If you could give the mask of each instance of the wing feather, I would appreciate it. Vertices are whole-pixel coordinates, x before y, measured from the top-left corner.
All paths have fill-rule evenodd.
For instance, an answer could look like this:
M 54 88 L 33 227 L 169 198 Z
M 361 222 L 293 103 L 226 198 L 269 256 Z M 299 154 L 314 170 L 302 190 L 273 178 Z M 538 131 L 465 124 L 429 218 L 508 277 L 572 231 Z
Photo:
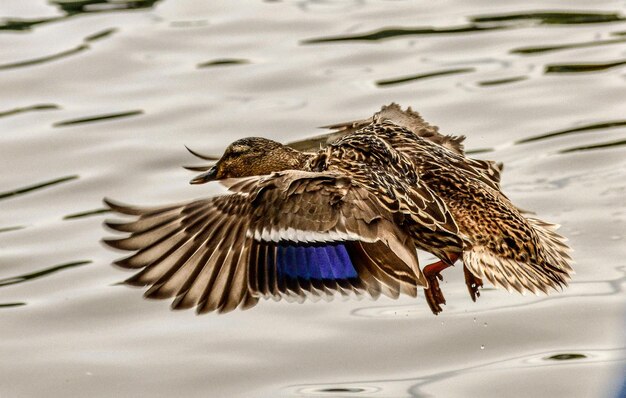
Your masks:
M 230 245 L 223 250 L 227 253 L 220 267 L 214 267 L 219 270 L 212 284 L 207 286 L 205 292 L 207 301 L 201 300 L 197 309 L 198 313 L 212 312 L 216 310 L 223 311 L 229 295 L 241 290 L 241 288 L 233 285 L 233 283 L 241 256 L 245 253 L 247 255 L 244 245 L 245 236 L 243 223 L 239 222 L 231 228 L 224 237 L 222 241 Z M 247 287 L 247 282 L 242 285 Z M 242 296 L 240 295 L 237 305 Z
M 115 264 L 139 271 L 125 282 L 129 284 L 149 287 L 145 294 L 149 298 L 174 298 L 172 308 L 179 309 L 195 307 L 198 313 L 231 311 L 237 307 L 248 308 L 256 303 L 260 297 L 301 301 L 333 298 L 334 294 L 359 296 L 365 293 L 377 298 L 380 294 L 395 298 L 401 293 L 415 295 L 417 285 L 424 283 L 413 246 L 401 247 L 410 240 L 395 224 L 393 213 L 381 206 L 379 201 L 363 187 L 353 184 L 349 178 L 341 174 L 288 171 L 266 176 L 259 176 L 227 181 L 231 194 L 172 206 L 143 209 L 106 201 L 114 211 L 136 218 L 128 222 L 109 222 L 115 229 L 130 234 L 120 239 L 106 239 L 105 244 L 134 253 Z M 288 247 L 306 247 L 307 258 L 301 261 L 287 256 Z M 333 245 L 350 245 L 348 259 L 340 260 Z M 331 265 L 355 267 L 356 277 Z

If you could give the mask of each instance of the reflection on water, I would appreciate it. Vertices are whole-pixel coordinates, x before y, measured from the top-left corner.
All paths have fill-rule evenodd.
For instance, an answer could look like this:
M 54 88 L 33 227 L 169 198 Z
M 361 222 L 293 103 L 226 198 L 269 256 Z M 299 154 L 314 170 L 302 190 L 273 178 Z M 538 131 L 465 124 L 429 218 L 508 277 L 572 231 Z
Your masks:
M 217 66 L 230 65 L 239 65 L 249 63 L 249 61 L 244 59 L 216 59 L 218 60 L 214 60 L 201 63 L 196 66 L 199 68 L 204 68 Z
M 124 118 L 143 114 L 143 110 L 132 110 L 123 112 L 98 115 L 90 116 L 82 118 L 60 121 L 53 124 L 54 127 L 61 127 L 77 125 L 77 124 L 90 123 L 114 119 Z
M 517 82 L 522 81 L 527 79 L 529 77 L 523 76 L 518 76 L 509 78 L 502 79 L 488 80 L 479 82 L 478 84 L 482 86 L 490 86 L 499 85 Z M 473 152 L 476 153 L 478 152 Z
M 613 141 L 597 144 L 581 146 L 573 147 L 565 149 L 560 150 L 559 153 L 568 153 L 572 152 L 592 150 L 608 148 L 626 145 L 626 140 L 616 140 L 618 141 Z
M 110 36 L 118 30 L 114 29 L 107 29 L 87 36 L 83 39 L 84 43 L 69 49 L 52 54 L 20 61 L 0 64 L 0 71 L 3 70 L 18 68 L 33 66 L 59 60 L 68 57 L 73 56 L 89 49 L 90 49 L 89 42 L 93 42 Z
M 43 269 L 38 271 L 12 277 L 4 278 L 0 279 L 0 287 L 8 286 L 25 282 L 52 274 L 65 269 L 73 268 L 85 265 L 92 263 L 92 261 L 76 261 L 74 262 L 66 263 L 58 265 Z
M 503 301 L 499 303 L 495 302 L 495 298 L 501 295 L 499 290 L 493 288 L 487 287 L 481 289 L 481 300 L 494 300 L 488 309 L 477 306 L 455 309 L 446 309 L 446 312 L 451 313 L 456 312 L 466 314 L 477 314 L 499 310 L 512 310 L 522 307 L 542 306 L 548 303 L 553 303 L 560 300 L 569 299 L 573 297 L 606 296 L 613 296 L 617 294 L 623 294 L 626 287 L 626 267 L 617 269 L 622 274 L 614 279 L 600 282 L 581 282 L 573 281 L 568 288 L 569 292 L 568 296 L 558 295 L 542 296 L 534 297 L 530 300 L 526 300 L 522 303 L 518 302 L 514 303 Z M 421 318 L 423 315 L 418 306 L 414 305 L 394 306 L 387 306 L 377 305 L 375 306 L 364 306 L 352 312 L 353 316 L 367 318 L 399 318 L 414 317 Z
M 335 42 L 358 41 L 377 41 L 394 38 L 400 38 L 406 36 L 435 35 L 442 34 L 457 34 L 473 32 L 488 31 L 498 29 L 502 29 L 505 27 L 493 26 L 465 25 L 456 27 L 442 28 L 396 28 L 382 29 L 366 33 L 351 35 L 316 38 L 303 40 L 301 44 L 317 44 Z
M 238 2 L 110 0 L 57 1 L 4 1 L 0 26 L 0 86 L 1 161 L 0 188 L 0 358 L 0 391 L 1 396 L 37 396 L 400 397 L 450 396 L 571 397 L 617 396 L 626 360 L 624 351 L 626 202 L 626 123 L 624 109 L 626 11 L 623 4 L 601 0 L 571 10 L 572 4 L 538 1 L 524 5 L 487 2 L 404 2 L 360 1 Z M 191 159 L 184 146 L 219 155 L 234 138 L 262 135 L 310 151 L 333 140 L 315 127 L 361 119 L 390 101 L 411 105 L 445 133 L 466 135 L 466 151 L 476 157 L 504 162 L 503 189 L 519 206 L 560 225 L 575 251 L 577 273 L 568 289 L 550 296 L 518 296 L 488 286 L 475 304 L 468 298 L 459 267 L 445 271 L 442 287 L 449 302 L 441 316 L 431 316 L 421 296 L 415 299 L 294 304 L 266 302 L 250 311 L 203 317 L 169 311 L 166 303 L 141 300 L 141 291 L 114 286 L 128 275 L 108 265 L 120 255 L 101 247 L 104 196 L 136 204 L 161 205 L 224 192 L 217 186 L 189 186 L 189 174 L 180 167 Z
M 43 182 L 21 188 L 16 189 L 6 192 L 0 192 L 0 200 L 10 198 L 42 189 L 74 180 L 80 177 L 76 175 L 70 175 L 72 176 L 67 176 L 48 181 Z
M 109 11 L 140 9 L 153 7 L 159 0 L 51 0 L 50 3 L 57 6 L 69 15 L 81 14 L 94 12 Z
M 86 42 L 92 42 L 100 40 L 108 37 L 117 32 L 118 30 L 114 28 L 110 28 L 90 35 L 84 38 L 85 43 Z
M 609 69 L 626 65 L 626 61 L 619 60 L 621 61 L 608 62 L 606 63 L 595 63 L 573 64 L 555 64 L 547 65 L 545 69 L 545 73 L 579 73 L 592 72 L 603 71 Z
M 70 49 L 63 51 L 50 55 L 45 56 L 32 59 L 15 62 L 4 64 L 0 64 L 0 70 L 10 69 L 36 65 L 44 63 L 58 60 L 63 58 L 77 54 L 88 49 L 89 48 L 86 44 L 82 44 Z
M 559 45 L 540 46 L 534 47 L 522 47 L 511 50 L 511 53 L 516 54 L 535 54 L 549 52 L 572 49 L 582 48 L 624 43 L 626 40 L 624 39 L 611 39 L 607 40 L 598 40 L 585 42 L 571 43 Z
M 301 43 L 306 44 L 316 44 L 332 42 L 353 41 L 375 41 L 406 36 L 468 33 L 520 27 L 527 26 L 521 22 L 531 22 L 539 24 L 554 25 L 589 24 L 621 22 L 625 20 L 623 16 L 617 13 L 541 12 L 535 13 L 514 13 L 508 14 L 475 16 L 468 18 L 471 23 L 466 25 L 442 28 L 429 27 L 421 28 L 394 28 L 382 29 L 367 33 L 308 39 Z
M 446 385 L 446 381 L 459 383 L 468 378 L 474 378 L 481 374 L 487 374 L 488 379 L 483 378 L 479 388 L 485 389 L 485 383 L 501 384 L 498 378 L 516 372 L 519 377 L 531 373 L 527 370 L 538 368 L 544 371 L 555 366 L 554 364 L 565 361 L 569 364 L 579 364 L 588 367 L 596 363 L 607 363 L 624 361 L 626 357 L 626 350 L 622 349 L 604 350 L 587 350 L 583 353 L 533 353 L 500 361 L 486 362 L 478 366 L 458 367 L 453 370 L 438 372 L 429 372 L 425 375 L 412 378 L 370 381 L 366 382 L 351 382 L 337 383 L 334 387 L 316 386 L 295 386 L 288 389 L 294 392 L 289 396 L 325 396 L 330 393 L 337 397 L 365 396 L 372 397 L 413 397 L 448 396 L 449 392 L 453 396 L 480 396 L 480 389 L 470 389 L 460 386 L 449 389 L 441 389 L 441 385 Z M 544 384 L 535 389 L 537 395 L 530 396 L 555 396 L 550 394 L 541 394 L 546 392 Z M 570 368 L 561 372 L 584 373 L 585 368 Z M 503 385 L 505 391 L 510 391 L 510 385 Z M 525 396 L 523 393 L 515 396 Z
M 23 229 L 26 226 L 14 226 L 10 227 L 6 227 L 0 228 L 0 233 L 7 232 L 9 232 Z
M 351 387 L 306 387 L 297 389 L 296 394 L 297 396 L 312 397 L 329 397 L 327 396 L 336 397 L 369 396 L 376 396 L 376 393 L 380 392 L 381 388 L 371 387 L 358 387 L 355 386 Z
M 107 209 L 101 208 L 102 209 L 98 209 L 80 212 L 67 215 L 62 218 L 65 220 L 69 220 L 82 218 L 99 215 L 107 213 L 109 213 L 111 209 Z
M 94 13 L 150 8 L 154 6 L 159 0 L 50 0 L 49 3 L 56 6 L 65 13 L 65 15 L 56 17 L 46 18 L 27 19 L 17 18 L 4 18 L 0 20 L 0 31 L 4 30 L 11 31 L 24 31 L 32 29 L 35 26 L 49 23 L 62 21 L 74 16 L 83 14 Z
M 555 360 L 560 361 L 571 360 L 582 359 L 587 358 L 587 356 L 583 354 L 571 353 L 563 353 L 561 354 L 557 354 L 549 356 L 544 359 L 549 360 Z
M 55 110 L 59 109 L 59 106 L 54 104 L 38 104 L 29 106 L 16 108 L 5 111 L 0 112 L 0 118 L 3 117 L 11 116 L 27 112 L 35 111 L 48 110 Z
M 0 31 L 4 30 L 11 31 L 21 31 L 30 30 L 34 26 L 46 23 L 59 21 L 65 18 L 63 17 L 55 17 L 51 18 L 47 18 L 27 20 L 7 18 L 3 18 L 0 22 Z
M 554 25 L 585 24 L 607 23 L 623 21 L 626 19 L 620 13 L 588 12 L 531 12 L 527 13 L 515 13 L 496 15 L 488 15 L 472 17 L 471 20 L 475 22 L 496 22 L 519 21 L 533 21 L 541 24 Z
M 603 130 L 610 129 L 618 127 L 626 126 L 626 120 L 615 120 L 606 122 L 590 124 L 574 128 L 562 130 L 525 138 L 520 140 L 516 141 L 516 144 L 522 144 L 567 135 L 584 132 L 594 132 L 598 130 Z
M 403 77 L 392 79 L 380 80 L 376 82 L 377 85 L 382 87 L 420 80 L 429 78 L 449 75 L 463 73 L 473 72 L 476 69 L 472 68 L 459 68 L 457 69 L 453 69 L 422 74 L 415 75 Z
M 26 305 L 26 303 L 22 302 L 16 302 L 12 303 L 0 303 L 0 308 L 9 308 L 18 307 Z

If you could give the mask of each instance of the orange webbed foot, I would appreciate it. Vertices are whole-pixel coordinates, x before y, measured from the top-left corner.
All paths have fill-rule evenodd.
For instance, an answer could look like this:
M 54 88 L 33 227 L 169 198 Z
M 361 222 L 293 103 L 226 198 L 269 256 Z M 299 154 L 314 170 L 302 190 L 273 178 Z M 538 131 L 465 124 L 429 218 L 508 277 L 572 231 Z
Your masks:
M 442 310 L 441 305 L 445 305 L 446 301 L 441 290 L 439 286 L 439 280 L 443 280 L 443 277 L 438 273 L 426 277 L 430 286 L 424 290 L 426 300 L 433 314 L 438 315 Z
M 428 288 L 424 289 L 425 297 L 432 312 L 436 315 L 443 311 L 442 310 L 441 305 L 445 305 L 446 301 L 440 288 L 439 283 L 443 278 L 440 273 L 445 269 L 453 264 L 453 263 L 459 255 L 450 255 L 450 261 L 439 261 L 428 265 L 422 270 L 428 282 Z

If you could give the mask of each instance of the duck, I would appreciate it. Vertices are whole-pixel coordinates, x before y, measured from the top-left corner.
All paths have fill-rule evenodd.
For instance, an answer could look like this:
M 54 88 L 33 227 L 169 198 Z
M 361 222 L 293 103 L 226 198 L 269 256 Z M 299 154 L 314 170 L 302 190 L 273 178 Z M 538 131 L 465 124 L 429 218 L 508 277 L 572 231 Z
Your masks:
M 556 232 L 559 226 L 539 219 L 515 206 L 500 188 L 501 163 L 467 157 L 463 146 L 464 136 L 445 135 L 411 109 L 392 103 L 365 119 L 330 125 L 331 133 L 285 145 L 265 138 L 251 137 L 233 141 L 218 159 L 189 150 L 196 156 L 216 163 L 187 168 L 202 172 L 189 182 L 194 185 L 217 181 L 227 188 L 229 193 L 177 204 L 140 208 L 104 198 L 108 208 L 126 219 L 104 221 L 108 228 L 126 235 L 103 239 L 107 246 L 132 253 L 113 264 L 136 272 L 124 283 L 145 288 L 145 298 L 172 299 L 172 309 L 196 309 L 197 314 L 253 308 L 261 299 L 296 301 L 368 296 L 397 298 L 402 294 L 417 298 L 420 288 L 432 313 L 438 315 L 446 301 L 440 286 L 442 271 L 461 260 L 466 284 L 471 299 L 476 302 L 485 279 L 497 287 L 516 292 L 537 294 L 563 290 L 574 273 L 567 239 Z M 416 250 L 432 253 L 439 260 L 421 268 Z

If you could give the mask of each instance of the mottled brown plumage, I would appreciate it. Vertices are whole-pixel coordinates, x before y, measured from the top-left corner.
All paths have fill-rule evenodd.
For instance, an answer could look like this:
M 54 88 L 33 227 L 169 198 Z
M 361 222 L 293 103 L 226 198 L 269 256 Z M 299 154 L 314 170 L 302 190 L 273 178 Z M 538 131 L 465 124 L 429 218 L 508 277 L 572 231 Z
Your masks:
M 417 286 L 423 286 L 430 308 L 437 314 L 445 300 L 437 282 L 441 271 L 461 256 L 470 295 L 475 299 L 484 278 L 509 290 L 537 292 L 565 285 L 572 271 L 567 247 L 554 225 L 522 215 L 500 190 L 500 166 L 492 162 L 469 159 L 463 154 L 462 137 L 443 136 L 414 112 L 391 104 L 367 120 L 334 125 L 333 141 L 316 153 L 302 152 L 259 137 L 234 141 L 214 167 L 192 169 L 205 171 L 191 183 L 221 180 L 232 192 L 227 195 L 162 208 L 137 208 L 105 201 L 114 211 L 134 217 L 129 223 L 107 222 L 108 227 L 131 234 L 125 238 L 105 240 L 108 245 L 135 253 L 115 264 L 140 271 L 126 282 L 133 285 L 150 286 L 145 296 L 157 298 L 174 297 L 173 308 L 196 307 L 198 312 L 225 311 L 253 306 L 261 298 L 299 300 L 331 297 L 337 292 L 343 295 L 417 295 Z M 442 260 L 421 270 L 417 261 L 416 247 L 431 252 Z M 304 149 L 311 143 L 296 143 L 292 146 Z
M 430 140 L 415 136 L 391 122 L 387 121 L 369 126 L 351 135 L 358 140 L 359 135 L 376 135 L 385 139 L 396 148 L 411 158 L 423 184 L 430 188 L 437 197 L 441 198 L 457 223 L 459 235 L 463 240 L 462 250 L 464 263 L 476 277 L 486 278 L 494 284 L 510 290 L 537 292 L 565 285 L 572 270 L 568 263 L 570 259 L 564 238 L 555 233 L 556 226 L 522 214 L 499 189 L 499 174 L 491 174 L 491 164 L 470 159 L 454 151 L 447 150 Z

